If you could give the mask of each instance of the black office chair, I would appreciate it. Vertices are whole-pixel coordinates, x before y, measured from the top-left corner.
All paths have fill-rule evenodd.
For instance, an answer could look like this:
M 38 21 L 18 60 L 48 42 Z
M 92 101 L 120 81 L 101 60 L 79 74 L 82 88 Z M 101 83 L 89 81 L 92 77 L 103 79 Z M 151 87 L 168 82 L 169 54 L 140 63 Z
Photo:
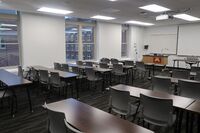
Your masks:
M 185 97 L 196 99 L 200 99 L 200 82 L 191 80 L 179 80 L 178 82 L 178 86 L 180 90 L 179 91 L 179 95 Z
M 47 110 L 48 116 L 48 132 L 51 133 L 66 133 L 67 131 L 67 129 L 64 122 L 65 116 L 65 114 L 61 112 L 57 112 L 49 108 L 48 107 L 46 104 L 46 102 L 44 106 Z
M 85 66 L 93 67 L 93 62 L 90 62 L 86 61 L 85 64 Z
M 99 61 L 102 63 L 109 64 L 110 63 L 110 59 L 106 58 L 103 58 Z
M 103 68 L 108 69 L 109 68 L 108 64 L 104 63 L 99 63 L 100 68 Z
M 59 73 L 55 72 L 50 72 L 50 85 L 51 89 L 58 89 L 59 93 L 59 96 L 61 96 L 61 91 L 62 89 L 65 95 L 66 88 L 66 84 L 63 80 L 62 82 L 59 75 Z
M 196 67 L 192 66 L 191 68 L 191 72 L 200 72 L 200 67 Z
M 143 62 L 138 62 L 137 60 L 136 65 L 136 74 L 139 78 L 144 79 L 146 77 L 147 71 Z
M 12 95 L 12 92 L 9 90 L 8 89 L 2 87 L 0 88 L 0 104 L 2 105 L 0 106 L 2 108 L 4 107 L 4 101 L 7 99 L 9 104 L 10 99 Z M 16 97 L 14 97 L 15 99 Z M 17 101 L 16 101 L 17 102 Z M 16 104 L 17 104 L 17 103 Z
M 126 91 L 122 91 L 114 89 L 111 86 L 110 88 L 111 92 L 110 94 L 109 109 L 110 114 L 111 112 L 112 111 L 120 115 L 125 119 L 127 115 L 128 116 L 133 116 L 133 121 L 135 118 L 139 107 L 139 103 L 132 104 L 131 101 L 130 96 L 130 92 Z
M 124 62 L 126 64 L 124 65 L 130 66 L 134 66 L 134 61 L 128 61 L 128 60 Z
M 49 87 L 49 74 L 47 70 L 39 70 L 39 83 L 40 87 L 44 92 L 48 92 L 50 88 Z
M 159 91 L 168 93 L 172 93 L 172 88 L 171 79 L 166 77 L 167 78 L 163 77 L 153 77 L 152 82 L 152 87 L 153 91 Z
M 189 79 L 190 73 L 189 71 L 185 70 L 180 70 L 174 69 L 172 72 L 172 77 L 174 78 L 185 79 Z
M 62 70 L 62 67 L 60 63 L 56 63 L 55 61 L 54 65 L 54 69 L 57 70 Z
M 142 114 L 143 122 L 147 122 L 149 126 L 149 124 L 150 124 L 161 127 L 165 127 L 165 130 L 170 130 L 173 126 L 175 123 L 176 119 L 176 115 L 173 114 L 173 101 L 170 99 L 164 99 L 152 97 L 141 94 L 140 95 L 140 99 L 142 107 Z
M 80 66 L 84 65 L 83 64 L 83 62 L 81 61 L 76 61 L 76 64 Z
M 92 69 L 94 68 L 86 68 L 85 71 L 87 79 L 89 82 L 89 87 L 90 89 L 93 88 L 96 90 L 98 85 L 96 85 L 102 81 L 102 77 L 101 79 L 97 74 L 96 76 L 96 72 Z
M 18 66 L 18 76 L 23 78 L 24 77 L 23 72 L 22 66 Z
M 114 82 L 119 83 L 123 83 L 121 82 L 123 78 L 125 81 L 126 79 L 127 74 L 123 71 L 123 65 L 121 64 L 113 64 L 112 77 L 113 75 L 114 81 Z
M 114 58 L 111 58 L 111 64 L 114 64 L 112 65 L 117 64 L 119 63 L 119 60 Z
M 69 72 L 69 68 L 68 64 L 62 64 L 62 70 L 66 72 Z
M 196 76 L 194 78 L 195 80 L 200 81 L 200 72 L 196 72 Z

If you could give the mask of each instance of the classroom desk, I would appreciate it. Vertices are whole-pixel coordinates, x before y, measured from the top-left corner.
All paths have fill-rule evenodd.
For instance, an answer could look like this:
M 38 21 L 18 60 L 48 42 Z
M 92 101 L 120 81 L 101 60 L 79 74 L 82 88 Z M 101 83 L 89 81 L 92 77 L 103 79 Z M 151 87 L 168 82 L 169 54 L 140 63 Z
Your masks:
M 192 103 L 194 102 L 194 99 L 183 97 L 175 95 L 167 94 L 169 93 L 158 92 L 150 90 L 140 88 L 136 87 L 134 87 L 126 85 L 118 84 L 120 85 L 112 86 L 112 88 L 123 91 L 129 91 L 131 96 L 139 98 L 140 96 L 140 94 L 148 95 L 149 96 L 163 98 L 168 99 L 172 99 L 173 101 L 173 106 L 181 109 L 185 109 L 187 107 Z
M 49 68 L 42 66 L 30 66 L 32 67 L 36 70 L 38 71 L 41 70 L 46 70 L 50 72 L 58 72 L 60 77 L 62 77 L 60 78 L 67 81 L 71 80 L 69 81 L 73 81 L 76 83 L 74 84 L 77 91 L 77 98 L 79 98 L 79 87 L 77 87 L 77 82 L 76 84 L 77 80 L 76 79 L 78 75 L 74 73 L 68 72 L 57 70 L 50 68 Z M 73 92 L 72 93 L 73 95 Z
M 47 105 L 50 109 L 61 112 L 65 113 L 66 120 L 76 128 L 86 133 L 153 133 L 153 131 L 151 131 L 135 124 L 128 121 L 120 118 L 108 113 L 96 108 L 86 104 L 78 101 L 74 99 L 67 99 L 65 100 L 64 100 L 48 104 Z
M 179 67 L 179 62 L 186 62 L 186 59 L 174 59 L 173 62 L 173 66 L 174 68 L 177 62 L 177 67 Z M 193 63 L 191 62 L 190 66 L 192 66 L 192 64 L 197 64 L 198 67 L 200 62 L 200 61 L 195 61 L 198 63 Z
M 189 124 L 190 129 L 190 133 L 194 132 L 193 131 L 193 128 L 192 128 L 194 120 L 194 113 L 198 115 L 198 123 L 197 121 L 198 127 L 198 133 L 200 132 L 200 100 L 197 100 L 194 102 L 186 108 L 186 110 L 191 112 L 192 113 L 189 121 L 190 126 Z
M 10 89 L 12 92 L 12 97 L 11 110 L 11 114 L 14 118 L 15 115 L 14 110 L 14 98 L 16 90 L 23 88 L 26 88 L 27 92 L 28 99 L 30 108 L 30 111 L 32 111 L 32 105 L 29 89 L 30 85 L 32 85 L 32 82 L 25 79 L 14 74 L 7 71 L 3 69 L 0 69 L 0 81 L 6 85 L 6 89 Z M 16 112 L 17 110 L 17 105 L 16 107 Z

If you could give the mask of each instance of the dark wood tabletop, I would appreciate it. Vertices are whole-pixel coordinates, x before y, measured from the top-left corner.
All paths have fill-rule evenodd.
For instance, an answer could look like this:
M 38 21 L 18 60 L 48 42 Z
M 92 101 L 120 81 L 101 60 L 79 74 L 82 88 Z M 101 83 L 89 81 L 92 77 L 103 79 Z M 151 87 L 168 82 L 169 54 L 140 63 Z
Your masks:
M 150 90 L 140 88 L 136 87 L 128 86 L 129 85 L 125 85 L 119 84 L 121 85 L 112 86 L 112 88 L 123 91 L 129 91 L 131 96 L 140 98 L 140 94 L 148 95 L 149 96 L 161 98 L 166 99 L 172 99 L 173 101 L 173 106 L 179 108 L 184 109 L 188 107 L 189 105 L 195 101 L 194 99 L 178 96 L 162 92 L 158 92 Z
M 32 82 L 16 75 L 7 71 L 3 69 L 0 69 L 0 81 L 7 85 L 9 87 L 15 87 L 19 86 L 32 84 Z
M 53 110 L 65 113 L 66 118 L 69 123 L 70 123 L 76 128 L 86 133 L 152 133 L 154 132 L 144 128 L 132 123 L 128 121 L 115 116 L 101 110 L 88 105 L 78 101 L 74 99 L 66 99 L 68 100 L 64 100 L 53 103 L 47 104 L 48 107 Z
M 46 70 L 50 72 L 58 72 L 60 76 L 60 77 L 65 78 L 74 78 L 78 76 L 77 74 L 69 72 L 62 71 L 53 69 L 54 68 L 49 68 L 42 66 L 32 66 L 34 69 L 39 70 Z
M 186 108 L 188 110 L 196 113 L 200 113 L 200 100 L 197 100 L 194 102 Z

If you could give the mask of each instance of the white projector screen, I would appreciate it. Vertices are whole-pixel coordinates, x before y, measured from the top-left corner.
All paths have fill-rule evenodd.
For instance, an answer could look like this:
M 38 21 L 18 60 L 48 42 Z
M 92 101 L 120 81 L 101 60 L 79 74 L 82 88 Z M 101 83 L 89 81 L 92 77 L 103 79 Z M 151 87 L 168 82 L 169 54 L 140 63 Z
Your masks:
M 194 24 L 190 25 L 183 25 L 179 26 L 178 49 L 178 55 L 182 55 L 195 56 L 200 56 L 200 33 L 199 35 L 200 31 L 200 24 Z

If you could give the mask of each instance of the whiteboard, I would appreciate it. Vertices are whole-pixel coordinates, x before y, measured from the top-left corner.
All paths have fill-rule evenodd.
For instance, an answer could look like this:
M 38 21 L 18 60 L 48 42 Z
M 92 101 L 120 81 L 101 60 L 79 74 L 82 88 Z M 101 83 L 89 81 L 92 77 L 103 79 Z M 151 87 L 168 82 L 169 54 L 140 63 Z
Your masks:
M 200 33 L 199 35 L 200 31 L 200 24 L 192 24 L 188 25 L 183 25 L 179 26 L 178 47 L 178 55 L 183 55 L 196 56 L 200 56 Z
M 151 34 L 149 40 L 149 52 L 152 53 L 167 54 L 176 54 L 177 42 L 177 34 Z

